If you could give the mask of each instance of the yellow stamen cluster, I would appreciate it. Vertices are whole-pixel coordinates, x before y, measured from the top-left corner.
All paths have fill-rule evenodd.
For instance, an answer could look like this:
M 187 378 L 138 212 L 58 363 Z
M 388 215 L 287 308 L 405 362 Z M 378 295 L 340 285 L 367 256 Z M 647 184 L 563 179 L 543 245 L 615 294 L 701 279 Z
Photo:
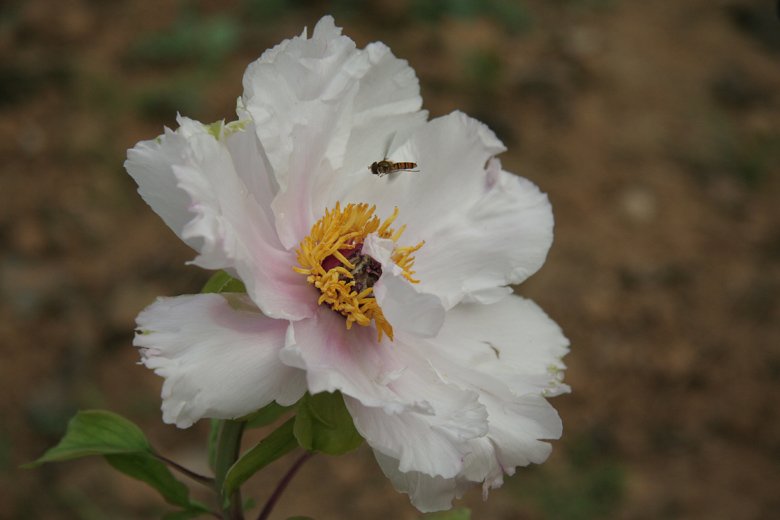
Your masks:
M 347 259 L 349 251 L 359 247 L 368 235 L 375 232 L 381 237 L 396 242 L 404 231 L 405 225 L 395 232 L 389 227 L 398 215 L 398 207 L 383 224 L 373 213 L 377 207 L 366 204 L 350 204 L 342 209 L 338 202 L 333 210 L 326 210 L 325 216 L 314 225 L 309 236 L 301 242 L 297 259 L 302 268 L 292 267 L 296 272 L 308 275 L 306 280 L 322 292 L 318 302 L 329 306 L 346 317 L 346 325 L 349 330 L 354 322 L 367 327 L 373 320 L 376 324 L 380 342 L 384 331 L 392 342 L 393 328 L 386 320 L 374 297 L 372 287 L 368 287 L 357 293 L 354 289 L 355 284 L 353 272 L 357 267 Z M 411 277 L 415 272 L 410 270 L 414 263 L 413 253 L 422 247 L 422 243 L 412 247 L 396 247 L 391 256 L 394 263 L 403 269 L 403 276 L 412 283 L 419 283 Z M 326 270 L 322 264 L 327 258 L 336 258 L 340 264 Z

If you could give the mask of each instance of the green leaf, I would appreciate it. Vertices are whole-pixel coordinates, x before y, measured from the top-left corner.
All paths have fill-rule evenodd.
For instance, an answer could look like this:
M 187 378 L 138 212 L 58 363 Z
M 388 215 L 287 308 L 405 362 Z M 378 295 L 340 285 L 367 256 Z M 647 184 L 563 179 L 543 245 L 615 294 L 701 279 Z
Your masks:
M 174 477 L 164 462 L 154 458 L 150 458 L 144 454 L 114 454 L 104 456 L 108 463 L 117 470 L 135 479 L 147 483 L 158 491 L 168 503 L 183 507 L 189 507 L 189 488 Z
M 201 293 L 221 293 L 225 292 L 240 293 L 246 293 L 246 289 L 244 283 L 237 279 L 230 276 L 224 271 L 219 271 L 207 282 L 201 291 Z
M 256 501 L 252 498 L 251 497 L 247 497 L 244 501 L 243 507 L 243 511 L 245 512 L 250 510 L 256 507 L 257 505 Z
M 291 517 L 286 520 L 314 520 L 313 518 L 309 517 Z
M 278 404 L 274 401 L 256 412 L 241 419 L 246 420 L 246 428 L 259 428 L 273 423 L 283 415 L 289 411 L 295 409 L 295 405 L 286 407 Z
M 341 455 L 357 449 L 362 443 L 363 439 L 355 428 L 353 420 L 346 407 L 340 392 L 330 393 L 326 392 L 314 395 L 305 395 L 300 402 L 298 412 L 295 418 L 294 434 L 301 446 L 308 450 L 318 451 L 331 455 Z
M 163 516 L 163 520 L 187 520 L 201 516 L 206 515 L 211 513 L 206 506 L 199 504 L 200 507 L 191 508 L 173 512 L 167 514 Z
M 229 496 L 250 477 L 267 465 L 288 453 L 299 445 L 293 433 L 293 425 L 296 418 L 291 418 L 260 442 L 251 448 L 238 459 L 229 470 L 224 480 L 223 491 L 225 496 Z
M 466 508 L 456 508 L 448 511 L 439 512 L 418 517 L 418 520 L 471 520 L 471 511 Z
M 150 455 L 154 453 L 142 431 L 134 424 L 128 420 L 116 414 L 101 410 L 79 411 L 69 422 L 64 436 L 58 445 L 50 449 L 36 461 L 26 464 L 21 467 L 29 468 L 36 467 L 48 462 L 61 461 L 91 455 L 100 455 L 126 453 L 145 453 Z

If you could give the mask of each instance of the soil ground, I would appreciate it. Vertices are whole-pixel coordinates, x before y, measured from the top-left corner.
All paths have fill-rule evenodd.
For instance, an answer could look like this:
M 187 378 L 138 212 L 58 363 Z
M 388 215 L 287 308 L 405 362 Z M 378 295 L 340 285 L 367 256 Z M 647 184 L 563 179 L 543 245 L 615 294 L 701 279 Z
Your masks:
M 758 0 L 540 0 L 493 2 L 432 0 L 427 2 L 173 1 L 27 0 L 0 4 L 0 519 L 156 519 L 169 509 L 155 494 L 92 458 L 21 471 L 17 465 L 35 458 L 56 442 L 75 409 L 106 408 L 137 421 L 160 451 L 189 466 L 202 467 L 206 424 L 183 431 L 160 423 L 158 378 L 141 366 L 131 342 L 135 315 L 157 296 L 197 292 L 209 275 L 183 263 L 194 256 L 143 202 L 122 167 L 126 149 L 175 125 L 175 111 L 206 122 L 233 117 L 243 69 L 264 50 L 331 12 L 359 46 L 381 39 L 418 71 L 425 105 L 433 117 L 460 109 L 488 123 L 508 145 L 503 167 L 533 180 L 550 196 L 556 216 L 556 239 L 544 268 L 516 291 L 538 302 L 563 328 L 573 343 L 565 378 L 574 392 L 554 400 L 566 430 L 545 466 L 522 469 L 485 503 L 474 490 L 459 503 L 473 508 L 474 520 L 719 519 L 769 520 L 780 511 L 780 27 L 773 2 Z M 350 518 L 411 519 L 417 515 L 405 496 L 394 492 L 365 448 L 343 458 L 316 457 L 300 471 L 273 518 L 306 515 L 322 520 Z M 284 458 L 246 487 L 259 503 L 292 459 Z

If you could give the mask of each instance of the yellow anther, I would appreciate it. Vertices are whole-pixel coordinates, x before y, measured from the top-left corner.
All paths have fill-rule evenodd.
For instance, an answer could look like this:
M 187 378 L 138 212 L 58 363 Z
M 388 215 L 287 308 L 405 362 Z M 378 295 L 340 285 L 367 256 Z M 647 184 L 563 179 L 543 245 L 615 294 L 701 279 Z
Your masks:
M 311 234 L 302 241 L 296 256 L 301 267 L 292 267 L 296 272 L 307 275 L 307 281 L 322 292 L 318 304 L 326 304 L 346 317 L 346 328 L 350 330 L 353 323 L 365 326 L 375 323 L 378 333 L 378 342 L 385 333 L 392 342 L 393 328 L 386 320 L 374 297 L 372 287 L 367 287 L 358 292 L 354 289 L 356 285 L 355 276 L 361 269 L 348 259 L 352 251 L 362 246 L 363 242 L 369 234 L 376 233 L 380 238 L 393 240 L 394 244 L 402 235 L 405 225 L 395 232 L 389 227 L 398 216 L 398 208 L 382 223 L 373 213 L 377 207 L 366 204 L 349 204 L 342 210 L 338 202 L 333 210 L 326 210 L 325 215 L 312 227 Z M 414 263 L 413 253 L 422 247 L 423 241 L 414 247 L 396 247 L 391 256 L 394 263 L 403 269 L 403 276 L 412 283 L 419 283 L 411 278 L 414 272 L 410 270 Z M 364 265 L 359 260 L 358 265 Z

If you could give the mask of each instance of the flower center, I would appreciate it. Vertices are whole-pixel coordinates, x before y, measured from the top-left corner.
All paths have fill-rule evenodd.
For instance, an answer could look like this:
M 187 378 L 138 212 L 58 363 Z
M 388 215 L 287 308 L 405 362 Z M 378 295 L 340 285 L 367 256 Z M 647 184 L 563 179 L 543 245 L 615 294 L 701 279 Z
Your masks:
M 318 302 L 326 305 L 345 316 L 348 330 L 354 322 L 367 327 L 374 320 L 378 331 L 378 342 L 385 333 L 392 342 L 393 329 L 384 316 L 373 295 L 373 287 L 382 275 L 382 267 L 379 262 L 362 251 L 364 241 L 369 234 L 375 233 L 381 238 L 396 242 L 404 231 L 405 225 L 396 232 L 389 227 L 398 215 L 398 208 L 382 223 L 373 213 L 377 207 L 366 204 L 350 204 L 342 209 L 338 202 L 333 210 L 326 210 L 325 215 L 313 227 L 310 235 L 303 240 L 297 250 L 300 267 L 292 267 L 296 272 L 308 275 L 306 280 L 322 292 Z M 403 270 L 403 276 L 413 284 L 420 281 L 412 279 L 414 258 L 411 254 L 421 248 L 424 242 L 412 247 L 395 247 L 391 255 L 393 262 Z

